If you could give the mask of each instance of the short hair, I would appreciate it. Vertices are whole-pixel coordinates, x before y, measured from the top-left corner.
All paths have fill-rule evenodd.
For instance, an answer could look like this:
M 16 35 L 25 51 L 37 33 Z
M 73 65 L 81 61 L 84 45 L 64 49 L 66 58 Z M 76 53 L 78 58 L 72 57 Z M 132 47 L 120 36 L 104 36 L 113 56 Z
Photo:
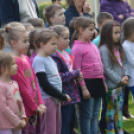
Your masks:
M 41 30 L 37 37 L 35 41 L 36 46 L 39 48 L 40 48 L 40 43 L 42 43 L 47 44 L 52 37 L 54 37 L 58 38 L 58 35 L 53 31 L 48 29 L 45 29 Z
M 55 1 L 56 3 L 56 0 L 51 0 L 53 4 Z
M 22 23 L 28 33 L 29 32 L 32 30 L 29 28 L 33 27 L 34 28 L 32 24 L 30 23 Z
M 31 24 L 32 24 L 32 26 L 40 28 L 38 27 L 45 27 L 41 25 L 44 23 L 44 20 L 40 18 L 31 18 L 26 21 Z
M 58 5 L 53 4 L 53 5 L 48 6 L 45 11 L 44 14 L 45 18 L 50 25 L 52 25 L 51 20 L 50 22 L 50 18 L 54 17 L 55 16 L 55 12 L 58 10 L 62 9 L 62 7 Z
M 113 17 L 112 14 L 111 14 L 107 12 L 102 12 L 98 14 L 97 18 L 97 22 L 98 24 L 102 24 L 104 21 L 104 20 L 108 19 L 112 19 L 113 21 Z
M 122 40 L 125 40 L 129 38 L 132 34 L 133 32 L 134 34 L 134 18 L 127 18 L 129 19 L 125 20 L 122 26 L 122 30 L 124 39 Z

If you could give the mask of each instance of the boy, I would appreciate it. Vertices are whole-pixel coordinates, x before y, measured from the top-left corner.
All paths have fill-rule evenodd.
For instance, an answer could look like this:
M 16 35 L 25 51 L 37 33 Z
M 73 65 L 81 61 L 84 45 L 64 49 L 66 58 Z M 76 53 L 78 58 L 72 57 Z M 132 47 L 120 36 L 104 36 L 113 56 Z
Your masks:
M 102 12 L 98 14 L 100 15 L 97 16 L 97 21 L 100 32 L 102 27 L 106 22 L 113 20 L 113 18 L 112 14 L 106 12 Z M 100 35 L 99 35 L 92 41 L 98 48 L 100 41 Z
M 65 25 L 65 18 L 64 13 L 61 6 L 57 5 L 51 5 L 47 7 L 44 14 L 45 18 L 49 24 L 50 26 L 59 25 Z

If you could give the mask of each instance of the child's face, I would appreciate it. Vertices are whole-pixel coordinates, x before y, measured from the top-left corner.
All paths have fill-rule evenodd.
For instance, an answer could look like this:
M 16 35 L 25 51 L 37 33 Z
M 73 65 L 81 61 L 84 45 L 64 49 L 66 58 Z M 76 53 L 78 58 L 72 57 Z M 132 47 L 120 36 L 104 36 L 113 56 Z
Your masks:
M 62 0 L 55 0 L 57 1 L 53 4 L 60 5 L 61 7 L 62 3 Z
M 63 32 L 62 37 L 61 35 L 58 39 L 57 46 L 59 50 L 63 50 L 67 48 L 68 48 L 70 40 L 69 39 L 69 31 L 67 30 Z
M 15 62 L 15 61 L 14 57 L 12 62 L 10 71 L 8 73 L 9 76 L 16 75 L 17 74 L 18 66 Z
M 62 9 L 60 9 L 56 11 L 54 16 L 51 20 L 52 25 L 65 25 L 65 18 L 64 13 Z
M 94 24 L 90 24 L 89 27 L 88 27 L 84 30 L 82 30 L 82 38 L 86 41 L 88 41 L 92 39 L 94 34 L 94 26 L 95 28 Z
M 53 36 L 49 41 L 49 42 L 43 45 L 41 49 L 43 49 L 43 50 L 46 56 L 47 54 L 48 56 L 55 53 L 55 52 L 57 48 L 57 37 Z
M 15 41 L 13 45 L 13 48 L 19 52 L 22 53 L 26 53 L 28 49 L 30 44 L 29 45 L 29 40 L 28 33 L 27 32 L 21 33 L 20 31 L 19 36 L 19 37 L 18 41 Z
M 120 39 L 120 27 L 118 26 L 114 26 L 113 29 L 113 39 L 114 43 L 118 43 Z

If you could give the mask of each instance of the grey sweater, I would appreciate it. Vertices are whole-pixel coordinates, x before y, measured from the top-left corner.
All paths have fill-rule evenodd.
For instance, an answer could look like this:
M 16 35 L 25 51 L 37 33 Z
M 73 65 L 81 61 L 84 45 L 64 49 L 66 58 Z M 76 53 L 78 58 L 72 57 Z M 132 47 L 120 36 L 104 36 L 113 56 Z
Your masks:
M 122 68 L 118 61 L 117 60 L 117 64 L 116 66 L 112 65 L 109 53 L 106 45 L 102 45 L 104 46 L 101 46 L 100 51 L 101 59 L 103 64 L 104 70 L 104 74 L 105 76 L 108 89 L 114 89 L 120 86 L 120 83 L 123 75 L 122 72 Z M 128 76 L 128 71 L 126 61 L 126 57 L 124 61 L 122 61 L 122 63 L 124 67 L 124 75 L 127 76 Z M 117 51 L 118 50 L 121 48 L 117 47 Z

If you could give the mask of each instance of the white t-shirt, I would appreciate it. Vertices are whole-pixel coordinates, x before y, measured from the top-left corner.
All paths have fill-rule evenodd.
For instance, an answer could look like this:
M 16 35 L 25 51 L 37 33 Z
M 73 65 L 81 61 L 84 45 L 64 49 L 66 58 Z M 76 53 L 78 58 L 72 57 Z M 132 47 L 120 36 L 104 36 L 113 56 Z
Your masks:
M 33 18 L 38 18 L 35 5 L 32 0 L 18 0 L 19 4 L 20 19 L 21 22 L 26 22 L 28 19 Z
M 57 65 L 53 60 L 51 57 L 43 57 L 38 55 L 34 58 L 33 63 L 32 65 L 35 72 L 36 73 L 41 72 L 45 72 L 49 82 L 58 90 L 62 92 L 62 81 L 60 76 L 58 72 Z M 44 92 L 40 85 L 39 85 L 41 92 L 43 99 L 49 98 L 50 96 L 46 93 Z M 39 84 L 39 82 L 37 83 Z
M 128 72 L 129 77 L 130 76 L 128 87 L 129 85 L 129 87 L 134 86 L 134 43 L 130 42 L 126 40 L 123 42 L 123 46 L 127 60 Z

